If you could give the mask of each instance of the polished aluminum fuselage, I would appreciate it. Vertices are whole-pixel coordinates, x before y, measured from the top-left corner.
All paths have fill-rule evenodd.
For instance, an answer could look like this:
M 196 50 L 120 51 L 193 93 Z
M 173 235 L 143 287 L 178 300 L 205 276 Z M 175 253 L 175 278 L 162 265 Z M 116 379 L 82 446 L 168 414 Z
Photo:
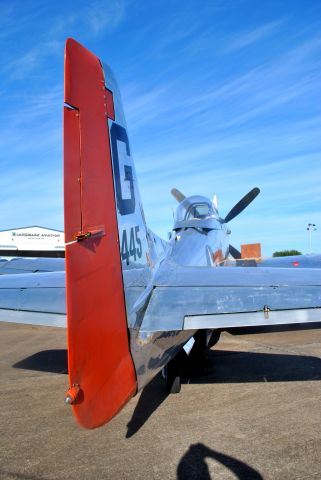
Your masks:
M 175 292 L 173 292 L 174 298 L 153 307 L 157 309 L 161 307 L 163 321 L 160 322 L 160 316 L 146 316 L 146 308 L 149 303 L 149 298 L 152 294 L 154 278 L 161 266 L 169 271 L 175 271 L 176 266 L 186 266 L 207 267 L 211 261 L 213 268 L 221 268 L 209 256 L 209 251 L 214 252 L 220 251 L 227 254 L 228 248 L 228 238 L 225 230 L 218 221 L 217 228 L 211 230 L 193 227 L 189 227 L 173 231 L 169 242 L 165 242 L 150 231 L 146 232 L 150 240 L 151 256 L 155 263 L 143 266 L 131 265 L 123 265 L 123 274 L 131 351 L 135 365 L 139 389 L 143 386 L 167 364 L 194 334 L 196 330 L 182 330 L 182 324 L 178 321 L 175 327 L 171 321 L 166 322 L 166 318 L 173 319 L 173 304 L 175 304 Z M 181 300 L 177 298 L 177 306 Z

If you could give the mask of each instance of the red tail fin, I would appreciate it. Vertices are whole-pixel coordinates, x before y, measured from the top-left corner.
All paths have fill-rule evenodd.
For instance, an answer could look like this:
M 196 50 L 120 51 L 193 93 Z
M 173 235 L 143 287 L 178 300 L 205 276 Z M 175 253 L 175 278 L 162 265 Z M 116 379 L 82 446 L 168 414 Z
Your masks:
M 116 214 L 114 189 L 107 120 L 114 115 L 112 94 L 105 87 L 102 68 L 98 58 L 72 39 L 67 39 L 65 54 L 65 98 L 64 119 L 64 165 L 66 264 L 69 377 L 71 386 L 80 386 L 73 404 L 74 414 L 81 425 L 88 428 L 96 427 L 110 420 L 137 390 L 135 372 L 129 348 Z

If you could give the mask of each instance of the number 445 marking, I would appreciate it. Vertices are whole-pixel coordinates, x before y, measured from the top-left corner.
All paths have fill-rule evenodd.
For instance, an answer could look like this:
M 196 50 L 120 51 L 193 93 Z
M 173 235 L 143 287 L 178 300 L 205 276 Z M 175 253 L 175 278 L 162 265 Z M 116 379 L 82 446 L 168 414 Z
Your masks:
M 139 237 L 139 226 L 134 226 L 136 227 L 131 227 L 129 234 L 127 236 L 127 230 L 123 230 L 122 234 L 121 247 L 121 259 L 126 260 L 126 264 L 129 265 L 130 261 L 130 257 L 133 257 L 135 262 L 137 259 L 137 257 L 140 258 L 142 257 L 142 243 Z

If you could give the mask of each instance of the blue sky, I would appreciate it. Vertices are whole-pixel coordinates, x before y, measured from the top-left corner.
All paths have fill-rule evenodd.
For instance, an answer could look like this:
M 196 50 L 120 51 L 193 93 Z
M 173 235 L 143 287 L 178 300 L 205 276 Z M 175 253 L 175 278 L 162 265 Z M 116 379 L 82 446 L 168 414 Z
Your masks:
M 237 247 L 242 243 L 261 242 L 264 256 L 276 250 L 295 248 L 307 253 L 308 248 L 307 223 L 317 223 L 318 230 L 313 234 L 312 247 L 315 252 L 321 252 L 321 78 L 321 5 L 319 1 L 276 1 L 262 2 L 245 0 L 179 1 L 141 1 L 111 0 L 42 2 L 34 0 L 0 2 L 1 113 L 0 120 L 0 145 L 2 173 L 0 179 L 0 230 L 34 224 L 63 229 L 62 163 L 63 50 L 65 38 L 72 36 L 112 66 L 119 80 L 146 218 L 149 226 L 164 238 L 172 226 L 172 210 L 176 205 L 169 192 L 172 187 L 177 187 L 186 195 L 202 194 L 211 198 L 215 192 L 218 196 L 220 214 L 224 216 L 245 193 L 255 186 L 261 187 L 261 194 L 239 217 L 231 222 L 231 243 Z

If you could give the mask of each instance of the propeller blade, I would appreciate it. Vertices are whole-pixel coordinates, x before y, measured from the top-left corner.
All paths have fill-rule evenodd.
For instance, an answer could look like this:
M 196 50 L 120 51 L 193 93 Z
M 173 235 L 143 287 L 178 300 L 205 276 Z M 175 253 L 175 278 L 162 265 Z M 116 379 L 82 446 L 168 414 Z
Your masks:
M 180 203 L 181 202 L 186 198 L 178 189 L 174 188 L 171 191 L 171 193 L 176 200 Z
M 242 198 L 230 211 L 227 215 L 224 220 L 225 223 L 227 223 L 241 213 L 257 196 L 260 192 L 259 188 L 255 187 Z
M 214 194 L 212 202 L 214 206 L 216 209 L 217 211 L 218 209 L 218 201 L 217 196 L 218 195 Z
M 237 260 L 237 259 L 241 259 L 241 252 L 234 247 L 230 244 L 229 247 L 229 252 L 233 258 Z

